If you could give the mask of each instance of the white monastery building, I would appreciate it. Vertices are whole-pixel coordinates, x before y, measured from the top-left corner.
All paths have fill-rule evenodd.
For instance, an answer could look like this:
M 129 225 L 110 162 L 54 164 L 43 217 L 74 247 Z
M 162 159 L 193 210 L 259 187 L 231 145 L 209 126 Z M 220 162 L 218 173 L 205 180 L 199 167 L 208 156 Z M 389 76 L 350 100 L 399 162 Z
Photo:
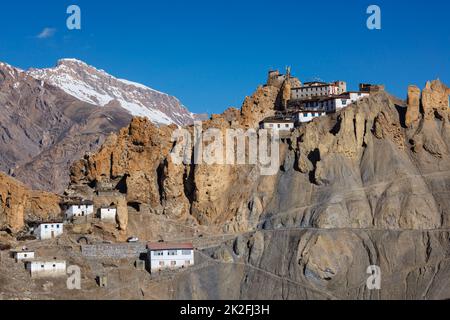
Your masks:
M 307 82 L 301 87 L 291 89 L 291 100 L 304 100 L 311 99 L 319 97 L 326 97 L 343 94 L 347 90 L 347 86 L 346 82 L 342 81 L 337 81 L 332 83 L 318 82 Z
M 274 86 L 282 89 L 280 92 L 281 100 L 278 104 L 279 115 L 267 118 L 259 123 L 260 129 L 264 129 L 278 131 L 282 135 L 305 123 L 312 121 L 315 118 L 325 116 L 336 112 L 352 104 L 361 99 L 369 96 L 373 93 L 384 91 L 385 89 L 384 85 L 379 85 L 367 83 L 361 83 L 359 86 L 359 91 L 347 91 L 347 83 L 344 81 L 325 82 L 319 81 L 308 82 L 302 83 L 299 79 L 291 77 L 290 67 L 286 68 L 286 75 L 282 75 L 278 70 L 269 71 L 267 86 Z M 285 88 L 290 88 L 290 99 L 285 98 Z
M 326 112 L 322 110 L 313 110 L 315 111 L 309 110 L 310 111 L 304 110 L 306 111 L 299 111 L 294 114 L 294 118 L 297 124 L 298 123 L 306 123 L 311 121 L 315 118 L 323 116 L 327 115 L 326 114 Z
M 370 93 L 362 92 L 347 92 L 335 97 L 322 98 L 310 100 L 311 101 L 305 101 L 303 106 L 307 110 L 323 110 L 327 113 L 333 113 L 340 110 L 361 99 L 370 96 Z
M 34 230 L 34 235 L 40 240 L 54 239 L 62 235 L 64 231 L 63 230 L 63 224 L 61 223 L 50 223 L 46 224 L 41 224 L 38 228 Z
M 89 202 L 84 202 L 77 204 L 73 204 L 69 206 L 65 213 L 66 220 L 72 220 L 72 219 L 81 217 L 90 216 L 94 214 L 94 207 L 93 203 Z
M 267 118 L 263 120 L 260 124 L 260 129 L 272 130 L 277 131 L 289 131 L 295 128 L 295 124 L 293 119 L 281 118 L 277 118 L 273 117 L 271 118 Z
M 116 220 L 117 212 L 117 208 L 109 207 L 107 208 L 105 207 L 100 209 L 100 219 L 103 221 L 108 221 L 115 222 Z
M 24 250 L 20 251 L 14 252 L 14 257 L 16 261 L 17 262 L 22 261 L 33 260 L 35 257 L 35 252 L 33 251 L 27 250 Z
M 26 263 L 26 268 L 30 273 L 32 278 L 38 278 L 57 277 L 66 276 L 66 261 L 57 260 L 49 261 L 40 261 L 34 260 L 36 261 L 30 261 Z
M 181 243 L 177 244 L 163 243 L 150 243 L 147 245 L 148 253 L 148 259 L 151 273 L 156 272 L 167 269 L 173 269 L 186 268 L 194 265 L 194 246 L 190 243 Z

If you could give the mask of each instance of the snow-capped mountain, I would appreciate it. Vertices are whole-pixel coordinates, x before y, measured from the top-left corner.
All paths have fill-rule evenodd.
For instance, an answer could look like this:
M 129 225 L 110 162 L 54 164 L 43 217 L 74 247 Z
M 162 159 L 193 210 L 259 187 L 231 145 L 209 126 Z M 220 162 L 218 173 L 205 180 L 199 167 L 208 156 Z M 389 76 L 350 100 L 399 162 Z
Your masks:
M 160 92 L 138 83 L 116 78 L 102 70 L 96 68 L 76 59 L 63 59 L 58 61 L 57 66 L 53 68 L 43 69 L 30 69 L 28 72 L 29 75 L 59 88 L 80 100 L 89 103 L 100 106 L 115 105 L 120 106 L 134 116 L 143 116 L 148 118 L 153 122 L 157 124 L 176 124 L 181 126 L 193 123 L 196 116 L 188 111 L 176 98 L 167 94 Z
M 34 189 L 38 189 L 62 193 L 69 182 L 69 168 L 74 161 L 80 159 L 88 152 L 95 152 L 110 134 L 118 131 L 130 123 L 132 116 L 128 111 L 116 104 L 111 104 L 103 107 L 82 101 L 55 86 L 48 84 L 45 80 L 36 79 L 26 72 L 5 63 L 0 62 L 0 170 L 11 175 Z

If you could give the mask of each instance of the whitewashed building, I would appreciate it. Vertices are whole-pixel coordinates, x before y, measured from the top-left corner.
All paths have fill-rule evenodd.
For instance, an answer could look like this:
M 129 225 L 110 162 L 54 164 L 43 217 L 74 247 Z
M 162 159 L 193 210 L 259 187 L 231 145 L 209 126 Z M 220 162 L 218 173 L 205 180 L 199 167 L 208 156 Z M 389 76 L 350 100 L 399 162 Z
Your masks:
M 335 98 L 335 111 L 337 111 L 348 106 L 349 105 L 365 97 L 371 96 L 370 95 L 370 93 L 364 92 L 350 91 L 352 92 L 347 92 Z
M 89 202 L 84 202 L 76 204 L 71 204 L 67 210 L 66 209 L 65 216 L 66 220 L 71 220 L 75 218 L 90 216 L 94 214 L 94 207 L 93 203 Z
M 194 265 L 194 246 L 190 243 L 171 244 L 169 243 L 150 243 L 147 245 L 148 253 L 148 260 L 151 273 L 156 272 L 167 269 L 173 269 L 186 268 Z
M 306 123 L 311 121 L 315 118 L 323 116 L 327 115 L 326 114 L 326 112 L 322 110 L 317 110 L 311 111 L 313 110 L 309 110 L 307 111 L 299 111 L 294 114 L 294 118 L 297 124 L 298 123 Z
M 362 92 L 347 92 L 338 96 L 326 98 L 318 98 L 303 102 L 303 108 L 307 110 L 323 110 L 327 113 L 333 113 L 348 106 L 353 103 L 365 97 L 370 96 L 370 93 Z
M 106 221 L 115 222 L 116 220 L 117 212 L 117 208 L 111 207 L 105 207 L 100 209 L 100 218 L 102 221 Z
M 295 122 L 293 119 L 289 118 L 282 118 L 270 117 L 272 118 L 267 118 L 260 122 L 260 129 L 272 130 L 277 131 L 289 131 L 295 128 Z
M 342 81 L 337 81 L 332 83 L 318 82 L 306 82 L 302 87 L 292 88 L 291 91 L 291 100 L 304 100 L 313 99 L 319 97 L 329 97 L 335 95 L 339 95 L 347 91 L 347 86 L 346 82 Z
M 61 223 L 45 223 L 47 224 L 42 224 L 37 228 L 34 231 L 34 235 L 40 240 L 54 239 L 62 235 L 64 231 L 63 228 L 63 224 Z
M 22 261 L 33 260 L 35 257 L 35 253 L 34 251 L 26 250 L 21 250 L 23 251 L 18 251 L 14 252 L 14 258 L 16 261 L 17 262 Z
M 58 260 L 47 261 L 43 261 L 33 260 L 35 261 L 30 261 L 26 263 L 26 268 L 30 273 L 32 278 L 38 278 L 57 277 L 66 276 L 66 261 Z

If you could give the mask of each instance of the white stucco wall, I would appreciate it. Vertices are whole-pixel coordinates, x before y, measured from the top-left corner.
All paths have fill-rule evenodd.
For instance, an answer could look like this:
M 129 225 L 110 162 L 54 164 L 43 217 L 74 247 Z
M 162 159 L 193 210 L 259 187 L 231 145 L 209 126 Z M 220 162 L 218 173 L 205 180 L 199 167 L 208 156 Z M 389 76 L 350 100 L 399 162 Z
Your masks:
M 66 275 L 66 261 L 58 261 L 32 261 L 27 263 L 27 269 L 30 273 L 33 278 L 55 277 L 64 276 Z
M 16 261 L 31 260 L 35 258 L 35 252 L 29 251 L 24 251 L 22 252 L 17 252 L 15 253 L 15 257 Z
M 351 96 L 350 97 L 346 99 L 344 98 L 340 98 L 336 99 L 335 106 L 336 104 L 336 111 L 346 107 L 355 102 L 365 97 L 367 97 L 371 95 L 367 93 L 359 93 L 353 92 L 349 94 Z
M 262 128 L 262 129 L 271 130 L 284 131 L 288 131 L 295 128 L 293 127 L 295 126 L 293 122 L 291 123 L 287 123 L 269 122 L 264 122 Z
M 61 223 L 56 223 L 54 224 L 41 224 L 34 232 L 35 236 L 39 238 L 41 240 L 45 240 L 55 238 L 62 235 L 64 231 L 63 228 L 63 224 Z
M 149 249 L 148 254 L 151 270 L 155 271 L 167 269 L 173 269 L 192 266 L 194 265 L 194 250 L 172 250 L 150 251 Z M 171 252 L 176 252 L 176 255 L 170 255 Z
M 113 208 L 101 208 L 100 211 L 100 216 L 101 220 L 114 221 L 116 220 L 117 213 L 117 209 Z
M 370 94 L 366 93 L 361 93 L 353 92 L 349 94 L 349 98 L 333 98 L 320 101 L 309 101 L 305 102 L 305 107 L 309 110 L 324 110 L 328 113 L 332 113 L 336 111 L 346 107 L 355 102 L 365 97 L 370 96 Z
M 94 212 L 94 206 L 92 205 L 74 205 L 69 207 L 65 214 L 66 215 L 66 219 L 70 219 L 78 217 L 89 216 L 93 214 Z
M 324 112 L 315 111 L 311 111 L 309 112 L 301 113 L 297 113 L 295 117 L 297 122 L 304 123 L 312 121 L 313 119 L 321 116 L 325 116 L 327 114 Z

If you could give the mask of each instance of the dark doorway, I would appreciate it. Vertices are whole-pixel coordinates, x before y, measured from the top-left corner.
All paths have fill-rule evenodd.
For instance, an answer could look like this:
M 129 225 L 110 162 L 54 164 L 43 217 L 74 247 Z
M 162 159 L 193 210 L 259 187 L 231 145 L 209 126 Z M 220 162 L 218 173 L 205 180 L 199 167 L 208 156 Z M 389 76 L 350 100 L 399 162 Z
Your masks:
M 128 207 L 129 207 L 133 208 L 136 212 L 140 212 L 141 206 L 141 204 L 137 202 L 128 202 Z

